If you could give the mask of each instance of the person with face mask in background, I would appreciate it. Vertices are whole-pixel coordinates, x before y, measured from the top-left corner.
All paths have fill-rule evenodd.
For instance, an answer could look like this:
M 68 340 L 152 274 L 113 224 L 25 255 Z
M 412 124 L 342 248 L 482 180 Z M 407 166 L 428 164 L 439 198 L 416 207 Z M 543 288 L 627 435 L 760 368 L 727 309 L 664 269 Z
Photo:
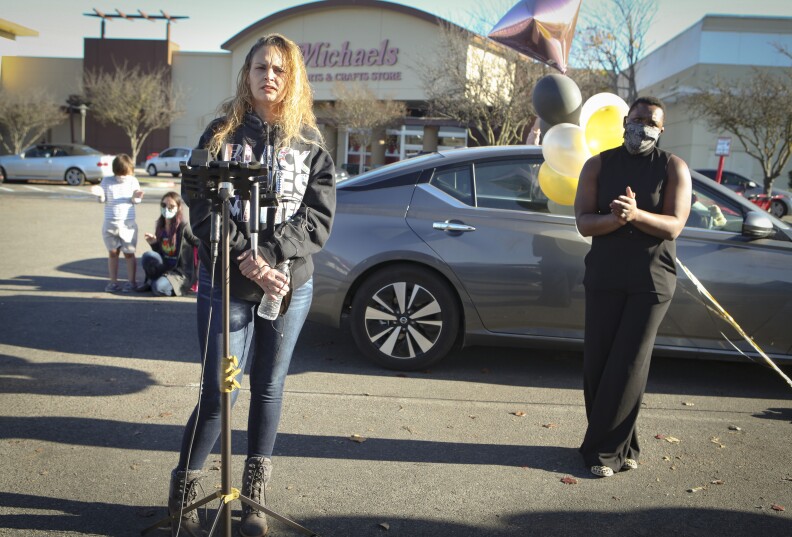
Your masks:
M 194 277 L 194 259 L 193 248 L 199 246 L 199 240 L 193 234 L 182 212 L 182 197 L 175 192 L 168 192 L 162 198 L 160 204 L 161 216 L 157 219 L 155 233 L 145 233 L 144 238 L 153 249 L 143 254 L 141 263 L 146 276 L 145 283 L 136 290 L 141 291 L 150 291 L 156 296 L 180 296 L 186 294 L 192 284 Z
M 584 394 L 588 425 L 580 450 L 584 462 L 595 476 L 608 477 L 616 472 L 637 469 L 640 452 L 636 424 L 648 376 L 651 355 L 658 328 L 668 309 L 676 286 L 676 238 L 685 226 L 691 207 L 692 184 L 688 165 L 678 157 L 658 148 L 658 141 L 664 129 L 665 111 L 663 103 L 655 97 L 639 97 L 630 107 L 624 122 L 624 144 L 589 158 L 581 171 L 575 203 L 576 224 L 582 236 L 592 236 L 592 246 L 585 259 Z

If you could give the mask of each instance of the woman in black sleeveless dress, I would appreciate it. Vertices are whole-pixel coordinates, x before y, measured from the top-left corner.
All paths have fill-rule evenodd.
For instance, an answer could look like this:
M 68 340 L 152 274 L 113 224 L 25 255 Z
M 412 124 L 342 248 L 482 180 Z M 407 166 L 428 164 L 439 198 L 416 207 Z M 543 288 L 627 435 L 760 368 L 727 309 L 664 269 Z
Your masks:
M 658 328 L 668 308 L 676 286 L 675 240 L 685 225 L 690 209 L 691 179 L 687 165 L 679 158 L 657 148 L 657 141 L 664 128 L 664 106 L 658 99 L 643 96 L 633 103 L 625 120 L 625 140 L 623 145 L 594 156 L 586 162 L 581 172 L 575 204 L 577 228 L 583 236 L 592 236 L 592 247 L 585 260 L 586 270 L 584 280 L 586 301 L 584 348 L 584 391 L 588 426 L 580 451 L 586 464 L 594 475 L 607 477 L 618 471 L 637 468 L 639 453 L 636 423 L 647 380 L 651 355 Z

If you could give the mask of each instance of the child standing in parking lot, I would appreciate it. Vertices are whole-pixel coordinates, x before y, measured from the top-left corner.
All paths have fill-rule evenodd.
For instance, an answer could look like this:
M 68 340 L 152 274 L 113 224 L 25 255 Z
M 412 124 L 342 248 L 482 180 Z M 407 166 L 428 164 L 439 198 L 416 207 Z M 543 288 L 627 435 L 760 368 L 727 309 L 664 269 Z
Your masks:
M 128 154 L 119 154 L 112 162 L 113 176 L 105 177 L 98 186 L 93 186 L 92 191 L 105 206 L 102 233 L 104 241 L 109 253 L 108 268 L 110 281 L 105 288 L 105 292 L 129 292 L 137 289 L 136 274 L 136 249 L 138 230 L 135 219 L 135 206 L 141 202 L 143 194 L 138 181 L 134 176 L 134 163 Z M 124 254 L 126 264 L 128 281 L 122 286 L 118 284 L 118 273 L 120 252 Z

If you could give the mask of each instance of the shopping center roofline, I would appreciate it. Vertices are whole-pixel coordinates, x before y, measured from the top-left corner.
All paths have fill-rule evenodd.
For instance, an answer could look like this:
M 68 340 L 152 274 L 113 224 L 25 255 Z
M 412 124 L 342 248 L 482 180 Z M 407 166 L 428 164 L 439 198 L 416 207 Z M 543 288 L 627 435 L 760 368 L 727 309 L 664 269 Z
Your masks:
M 353 8 L 368 7 L 384 9 L 403 13 L 414 17 L 423 19 L 435 25 L 448 24 L 456 25 L 429 13 L 408 6 L 380 0 L 327 0 L 303 4 L 277 12 L 252 24 L 222 44 L 221 49 L 230 50 L 239 42 L 245 39 L 251 34 L 255 34 L 262 28 L 267 27 L 282 19 L 303 15 L 315 10 L 323 10 L 336 7 L 348 7 Z

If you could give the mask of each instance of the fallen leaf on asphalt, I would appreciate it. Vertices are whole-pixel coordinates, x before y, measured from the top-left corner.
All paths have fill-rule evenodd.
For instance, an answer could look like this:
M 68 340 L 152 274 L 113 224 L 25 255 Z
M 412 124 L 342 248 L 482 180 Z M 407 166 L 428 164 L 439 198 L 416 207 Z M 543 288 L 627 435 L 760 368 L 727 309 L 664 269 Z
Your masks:
M 379 524 L 379 526 L 385 530 L 388 531 L 390 527 L 388 523 L 386 522 L 384 522 Z
M 171 416 L 173 413 L 169 411 L 167 411 L 160 413 L 159 416 L 160 417 L 162 418 Z
M 679 439 L 672 436 L 665 436 L 664 439 L 665 440 L 670 443 L 679 444 L 680 442 L 680 440 Z
M 558 426 L 554 423 L 546 423 L 548 424 L 543 424 L 542 427 L 547 428 L 554 428 Z
M 736 431 L 742 431 L 742 430 L 739 426 L 733 425 L 729 425 L 728 428 L 729 430 Z
M 664 434 L 658 434 L 654 436 L 656 437 L 654 438 L 659 439 L 665 439 L 666 437 L 666 435 Z
M 516 416 L 521 417 L 525 416 L 527 414 L 523 411 L 516 411 L 511 413 L 512 414 Z
M 566 484 L 573 485 L 578 484 L 578 480 L 570 476 L 566 476 L 560 479 L 561 482 Z
M 785 511 L 785 509 L 783 506 L 776 504 L 772 504 L 771 507 L 773 510 L 781 512 Z
M 716 480 L 711 481 L 711 484 L 719 485 L 723 485 L 725 481 L 718 479 Z
M 353 434 L 352 436 L 351 434 L 350 440 L 351 440 L 358 443 L 366 442 L 367 438 L 357 434 Z
M 707 487 L 701 486 L 697 486 L 699 487 L 694 487 L 687 490 L 687 492 L 692 493 L 698 492 L 705 489 Z
M 725 448 L 725 445 L 721 443 L 718 437 L 711 437 L 709 441 L 717 445 L 718 445 L 719 448 Z
M 669 462 L 671 461 L 671 458 L 667 456 L 663 456 L 662 459 L 663 460 Z
M 408 426 L 402 426 L 401 428 L 406 431 L 410 433 L 410 434 L 414 434 L 413 430 Z
M 687 406 L 695 406 L 695 404 L 691 402 L 683 402 L 682 405 Z

